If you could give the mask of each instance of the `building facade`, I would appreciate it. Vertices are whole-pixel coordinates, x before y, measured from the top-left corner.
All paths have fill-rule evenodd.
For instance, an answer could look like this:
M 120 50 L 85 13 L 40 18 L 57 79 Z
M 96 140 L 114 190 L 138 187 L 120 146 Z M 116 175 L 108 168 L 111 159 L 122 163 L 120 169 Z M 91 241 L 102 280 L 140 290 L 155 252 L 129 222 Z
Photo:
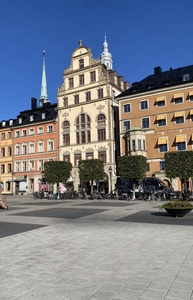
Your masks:
M 78 164 L 79 160 L 94 158 L 103 160 L 105 164 L 105 171 L 104 178 L 101 178 L 100 183 L 103 187 L 108 189 L 110 185 L 109 181 L 110 179 L 109 168 L 112 168 L 111 179 L 114 184 L 116 177 L 116 161 L 120 153 L 119 148 L 119 129 L 118 106 L 118 102 L 115 97 L 128 88 L 128 83 L 124 82 L 124 78 L 118 75 L 117 72 L 112 70 L 112 57 L 108 50 L 108 45 L 105 38 L 103 46 L 103 51 L 100 59 L 93 59 L 92 54 L 90 49 L 82 45 L 82 41 L 79 41 L 79 46 L 72 52 L 70 67 L 64 70 L 63 79 L 63 84 L 59 87 L 57 96 L 58 102 L 58 130 L 59 160 L 71 161 L 73 167 L 71 180 L 73 181 L 74 189 L 78 190 L 80 182 L 79 183 Z
M 119 102 L 120 126 L 120 134 L 121 156 L 126 155 L 141 154 L 147 157 L 148 166 L 147 177 L 153 173 L 162 179 L 167 180 L 164 169 L 164 153 L 170 151 L 193 150 L 193 65 L 184 67 L 163 72 L 160 67 L 154 68 L 154 73 L 139 82 L 134 82 L 129 89 L 116 98 Z M 174 180 L 173 183 L 175 190 L 180 190 L 180 185 L 178 180 Z

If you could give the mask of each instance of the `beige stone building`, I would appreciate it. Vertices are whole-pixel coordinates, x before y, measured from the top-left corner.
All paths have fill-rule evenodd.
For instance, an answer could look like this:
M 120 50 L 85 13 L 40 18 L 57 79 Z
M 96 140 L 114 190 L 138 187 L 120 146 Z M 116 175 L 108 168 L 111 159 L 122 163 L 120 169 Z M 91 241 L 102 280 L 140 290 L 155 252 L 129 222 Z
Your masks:
M 128 90 L 119 95 L 117 99 L 120 105 L 119 109 L 120 117 L 120 134 L 121 156 L 126 155 L 141 154 L 146 156 L 148 164 L 146 176 L 150 176 L 154 173 L 162 180 L 166 179 L 164 167 L 164 153 L 170 151 L 193 150 L 193 65 L 176 69 L 171 69 L 163 73 L 160 67 L 154 68 L 154 73 L 145 78 L 139 82 L 135 82 Z M 172 181 L 175 190 L 180 190 L 181 187 L 178 179 Z M 190 180 L 190 188 L 192 191 L 192 183 Z
M 76 191 L 79 187 L 78 160 L 85 159 L 95 158 L 103 160 L 105 164 L 105 171 L 104 178 L 101 178 L 98 188 L 102 186 L 109 190 L 111 184 L 113 188 L 116 180 L 116 161 L 120 153 L 119 148 L 119 131 L 118 108 L 118 102 L 115 97 L 128 88 L 128 83 L 124 82 L 124 78 L 118 75 L 117 72 L 112 70 L 112 57 L 108 50 L 108 45 L 105 38 L 103 46 L 103 51 L 100 58 L 96 59 L 92 58 L 92 53 L 90 49 L 82 45 L 82 41 L 79 41 L 79 46 L 72 52 L 70 67 L 64 70 L 62 86 L 58 88 L 58 126 L 59 160 L 71 161 L 73 167 L 71 180 Z M 108 170 L 112 167 L 112 171 Z

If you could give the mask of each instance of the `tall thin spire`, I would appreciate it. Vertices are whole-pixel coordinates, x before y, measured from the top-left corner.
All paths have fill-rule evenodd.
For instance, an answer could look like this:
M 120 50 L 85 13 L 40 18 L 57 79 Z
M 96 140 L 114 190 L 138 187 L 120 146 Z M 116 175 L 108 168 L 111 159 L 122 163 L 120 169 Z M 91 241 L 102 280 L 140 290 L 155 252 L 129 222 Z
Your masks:
M 40 107 L 43 106 L 44 103 L 49 102 L 48 98 L 47 89 L 46 74 L 45 56 L 45 52 L 47 51 L 43 50 L 43 61 L 42 76 L 41 90 L 40 101 L 39 99 L 40 105 Z
M 103 45 L 103 51 L 101 55 L 101 63 L 105 64 L 108 70 L 112 70 L 113 69 L 113 65 L 112 56 L 110 52 L 108 50 L 108 43 L 106 41 L 106 32 L 105 35 L 105 39 Z

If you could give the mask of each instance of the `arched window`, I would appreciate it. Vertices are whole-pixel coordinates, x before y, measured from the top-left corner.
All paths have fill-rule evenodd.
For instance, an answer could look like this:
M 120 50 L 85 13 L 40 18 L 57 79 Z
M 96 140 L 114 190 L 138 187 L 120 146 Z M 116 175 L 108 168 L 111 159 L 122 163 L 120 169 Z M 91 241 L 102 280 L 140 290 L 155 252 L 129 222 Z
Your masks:
M 77 117 L 76 122 L 76 143 L 78 144 L 82 144 L 87 143 L 91 141 L 90 126 L 91 120 L 90 122 L 90 117 L 86 114 L 81 114 Z
M 64 121 L 63 126 L 63 145 L 65 146 L 70 145 L 70 125 L 69 121 Z
M 104 114 L 99 114 L 97 120 L 97 125 L 98 137 L 98 141 L 102 141 L 106 140 L 106 119 Z

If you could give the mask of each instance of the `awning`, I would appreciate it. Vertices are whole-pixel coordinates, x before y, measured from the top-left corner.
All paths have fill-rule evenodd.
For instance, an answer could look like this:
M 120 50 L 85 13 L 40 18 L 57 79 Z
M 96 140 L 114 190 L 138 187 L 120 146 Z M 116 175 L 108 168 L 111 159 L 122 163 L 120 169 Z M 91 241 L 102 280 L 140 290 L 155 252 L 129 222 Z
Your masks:
M 183 135 L 178 135 L 180 136 L 176 136 L 176 143 L 185 142 L 185 136 Z
M 183 117 L 184 116 L 184 112 L 175 112 L 174 116 L 175 118 L 178 117 Z
M 193 110 L 190 110 L 190 115 L 193 115 Z
M 158 97 L 156 98 L 156 102 L 158 102 L 165 101 L 165 97 L 161 96 L 163 97 Z
M 173 97 L 174 99 L 178 98 L 182 98 L 182 93 L 177 93 L 179 94 L 174 94 Z
M 189 96 L 193 96 L 193 91 L 190 91 L 189 94 Z
M 167 138 L 165 137 L 159 137 L 158 140 L 158 145 L 168 144 L 167 143 Z
M 158 115 L 157 118 L 157 120 L 162 120 L 166 119 L 166 115 Z

